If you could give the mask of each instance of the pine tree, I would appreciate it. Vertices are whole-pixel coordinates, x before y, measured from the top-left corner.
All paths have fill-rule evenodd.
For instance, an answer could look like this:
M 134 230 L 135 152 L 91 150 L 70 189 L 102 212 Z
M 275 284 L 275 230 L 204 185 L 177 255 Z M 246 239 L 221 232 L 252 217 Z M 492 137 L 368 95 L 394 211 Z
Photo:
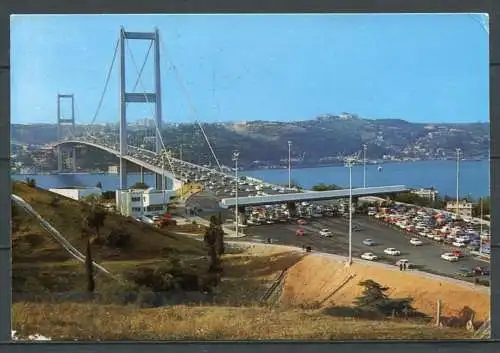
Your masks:
M 89 293 L 93 293 L 95 289 L 94 272 L 92 256 L 91 251 L 91 249 L 90 238 L 87 242 L 86 255 L 85 260 L 85 264 L 87 280 L 87 290 Z

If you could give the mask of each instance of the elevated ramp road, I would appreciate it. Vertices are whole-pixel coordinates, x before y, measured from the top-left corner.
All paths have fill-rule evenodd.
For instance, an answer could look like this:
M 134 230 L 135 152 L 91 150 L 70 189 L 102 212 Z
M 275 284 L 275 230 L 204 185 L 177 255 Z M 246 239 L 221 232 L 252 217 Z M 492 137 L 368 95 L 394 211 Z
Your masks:
M 219 202 L 220 207 L 225 208 L 234 207 L 237 200 L 238 206 L 248 206 L 267 205 L 281 203 L 285 203 L 291 201 L 299 202 L 306 201 L 315 201 L 328 200 L 338 198 L 344 198 L 349 197 L 350 191 L 349 189 L 344 189 L 340 190 L 336 190 L 316 192 L 308 192 L 271 195 L 247 197 L 230 198 L 224 198 Z M 374 187 L 352 189 L 352 197 L 360 197 L 372 195 L 396 193 L 409 191 L 410 189 L 403 185 Z

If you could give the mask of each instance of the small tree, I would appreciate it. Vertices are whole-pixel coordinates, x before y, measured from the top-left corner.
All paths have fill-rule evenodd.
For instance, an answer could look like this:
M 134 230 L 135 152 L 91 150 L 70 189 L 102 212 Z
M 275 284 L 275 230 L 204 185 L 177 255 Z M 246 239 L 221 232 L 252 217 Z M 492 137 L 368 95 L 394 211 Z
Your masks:
M 354 304 L 359 308 L 377 311 L 379 311 L 379 306 L 383 303 L 389 298 L 386 294 L 386 291 L 390 288 L 381 286 L 380 284 L 370 279 L 363 281 L 359 282 L 359 285 L 364 287 L 363 294 L 355 299 Z
M 319 183 L 321 184 L 314 185 L 312 188 L 313 191 L 321 191 L 336 190 L 343 189 L 337 185 L 333 184 L 329 184 Z
M 36 179 L 34 178 L 26 178 L 26 182 L 29 187 L 36 188 L 37 182 L 36 184 Z
M 216 228 L 216 251 L 218 256 L 222 256 L 225 252 L 224 239 L 224 232 L 222 226 L 222 215 L 219 211 Z
M 216 273 L 220 272 L 220 260 L 217 251 L 217 219 L 214 215 L 210 219 L 210 224 L 205 232 L 204 241 L 208 249 L 209 263 L 209 273 Z
M 101 205 L 99 199 L 93 195 L 92 195 L 87 199 L 90 206 L 84 213 L 84 219 L 87 226 L 94 230 L 97 238 L 101 237 L 100 236 L 100 229 L 104 226 L 104 222 L 107 216 L 106 212 Z
M 142 182 L 138 182 L 131 186 L 131 189 L 142 189 L 144 190 L 149 188 L 150 187 L 146 184 Z
M 416 310 L 412 306 L 413 298 L 408 297 L 406 298 L 398 298 L 390 299 L 386 293 L 389 287 L 384 287 L 378 283 L 372 280 L 366 280 L 361 282 L 358 284 L 364 287 L 363 294 L 355 299 L 354 303 L 357 308 L 360 309 L 378 313 L 387 316 L 393 314 L 402 315 L 415 314 Z
M 296 204 L 294 201 L 288 201 L 287 204 L 287 208 L 291 217 L 295 217 L 297 209 Z
M 90 240 L 88 240 L 87 243 L 85 262 L 85 266 L 87 279 L 87 290 L 89 293 L 93 293 L 95 289 L 94 273 L 92 256 Z

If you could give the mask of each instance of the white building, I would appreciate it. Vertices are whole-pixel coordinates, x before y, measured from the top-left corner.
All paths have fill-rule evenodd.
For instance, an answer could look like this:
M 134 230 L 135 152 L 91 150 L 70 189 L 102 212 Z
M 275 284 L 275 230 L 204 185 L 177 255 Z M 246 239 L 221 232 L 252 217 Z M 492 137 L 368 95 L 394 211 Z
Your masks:
M 92 195 L 101 196 L 103 191 L 97 187 L 69 187 L 65 188 L 50 188 L 49 191 L 75 200 L 81 200 L 81 199 Z
M 176 190 L 157 190 L 153 188 L 150 188 L 145 190 L 140 189 L 122 190 L 116 190 L 116 208 L 123 216 L 131 216 L 136 218 L 148 215 L 161 215 L 167 211 L 167 205 L 170 201 L 172 197 L 176 196 Z
M 466 217 L 472 217 L 473 204 L 471 202 L 463 201 L 459 201 L 458 208 L 459 214 Z M 446 205 L 446 211 L 448 211 L 453 213 L 457 213 L 457 205 L 456 201 L 448 201 Z
M 419 189 L 413 190 L 410 192 L 422 198 L 425 198 L 434 201 L 436 200 L 438 193 L 438 191 L 433 189 L 426 189 L 423 188 Z

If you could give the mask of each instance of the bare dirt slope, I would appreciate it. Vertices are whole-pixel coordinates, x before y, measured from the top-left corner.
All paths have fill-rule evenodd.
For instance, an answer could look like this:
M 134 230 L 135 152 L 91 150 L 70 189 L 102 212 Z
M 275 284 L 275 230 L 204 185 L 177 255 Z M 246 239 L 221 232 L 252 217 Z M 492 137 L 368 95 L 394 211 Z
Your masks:
M 288 270 L 281 298 L 282 306 L 307 306 L 313 303 L 322 307 L 351 305 L 356 296 L 361 295 L 362 287 L 358 285 L 361 280 L 371 279 L 390 288 L 388 294 L 392 297 L 406 297 L 411 296 L 415 300 L 414 305 L 418 310 L 434 317 L 436 312 L 437 300 L 442 300 L 442 315 L 449 317 L 458 317 L 466 305 L 474 311 L 476 320 L 483 320 L 487 318 L 490 310 L 489 293 L 487 289 L 442 278 L 437 279 L 418 272 L 400 272 L 399 269 L 386 267 L 375 264 L 354 263 L 349 269 L 340 259 L 332 257 L 316 255 L 310 255 L 303 258 L 296 264 Z

